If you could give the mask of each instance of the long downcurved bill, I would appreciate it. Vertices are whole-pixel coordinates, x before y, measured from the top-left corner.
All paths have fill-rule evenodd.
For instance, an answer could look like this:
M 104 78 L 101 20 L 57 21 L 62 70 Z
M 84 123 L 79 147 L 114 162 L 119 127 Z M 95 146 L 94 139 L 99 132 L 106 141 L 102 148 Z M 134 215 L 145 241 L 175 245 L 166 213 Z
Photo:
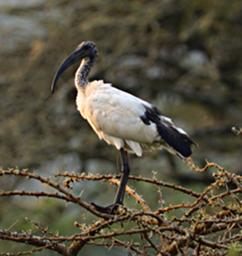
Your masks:
M 58 80 L 64 71 L 69 68 L 69 67 L 87 56 L 86 51 L 81 48 L 80 48 L 71 53 L 61 64 L 58 69 L 53 79 L 51 86 L 51 93 L 53 94 Z

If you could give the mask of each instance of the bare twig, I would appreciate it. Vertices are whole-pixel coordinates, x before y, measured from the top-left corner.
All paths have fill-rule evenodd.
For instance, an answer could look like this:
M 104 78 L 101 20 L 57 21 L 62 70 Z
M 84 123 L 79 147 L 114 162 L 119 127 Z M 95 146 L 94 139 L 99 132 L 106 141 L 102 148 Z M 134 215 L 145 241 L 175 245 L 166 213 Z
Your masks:
M 0 197 L 26 196 L 33 198 L 48 198 L 71 203 L 86 210 L 96 219 L 90 224 L 73 221 L 75 226 L 79 231 L 69 235 L 64 235 L 48 232 L 48 227 L 30 222 L 35 228 L 28 232 L 17 231 L 18 221 L 8 229 L 0 229 L 0 240 L 7 240 L 11 242 L 26 244 L 33 247 L 28 251 L 14 253 L 8 255 L 28 255 L 38 251 L 51 250 L 65 256 L 76 256 L 84 246 L 96 245 L 106 247 L 121 247 L 138 255 L 149 254 L 150 249 L 158 255 L 166 256 L 179 253 L 186 254 L 189 250 L 195 255 L 200 255 L 201 252 L 214 256 L 218 251 L 225 254 L 231 244 L 242 240 L 241 228 L 242 224 L 242 214 L 240 197 L 242 190 L 242 177 L 225 169 L 217 164 L 207 162 L 204 168 L 199 168 L 191 161 L 188 167 L 196 171 L 206 171 L 212 168 L 214 181 L 201 192 L 196 192 L 185 187 L 168 183 L 151 178 L 131 176 L 132 181 L 147 183 L 156 188 L 165 187 L 176 193 L 181 193 L 189 196 L 189 203 L 182 203 L 166 205 L 166 198 L 162 198 L 164 202 L 161 207 L 155 210 L 151 210 L 150 204 L 141 197 L 135 190 L 127 186 L 126 191 L 138 203 L 142 206 L 142 211 L 120 207 L 115 215 L 102 214 L 93 209 L 92 205 L 83 200 L 73 192 L 70 185 L 74 182 L 84 181 L 103 181 L 118 186 L 120 176 L 110 175 L 99 175 L 67 173 L 59 173 L 54 177 L 44 177 L 28 170 L 0 169 L 0 177 L 10 175 L 26 179 L 33 179 L 52 189 L 54 192 L 17 190 L 0 191 Z M 180 211 L 179 217 L 173 213 L 176 209 Z M 60 185 L 65 178 L 64 185 Z M 135 242 L 140 237 L 139 243 Z M 55 181 L 58 177 L 61 181 Z M 224 236 L 220 236 L 222 230 Z M 38 233 L 34 232 L 37 228 Z

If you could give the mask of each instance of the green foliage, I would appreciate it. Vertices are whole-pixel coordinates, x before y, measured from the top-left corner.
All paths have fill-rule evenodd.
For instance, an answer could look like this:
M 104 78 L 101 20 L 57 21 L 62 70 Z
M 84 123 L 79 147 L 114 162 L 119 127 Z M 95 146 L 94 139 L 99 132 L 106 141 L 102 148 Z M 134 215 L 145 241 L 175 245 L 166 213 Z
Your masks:
M 230 256 L 237 256 L 241 255 L 242 251 L 242 247 L 241 243 L 237 242 L 238 243 L 234 243 L 229 246 L 228 253 L 227 255 Z

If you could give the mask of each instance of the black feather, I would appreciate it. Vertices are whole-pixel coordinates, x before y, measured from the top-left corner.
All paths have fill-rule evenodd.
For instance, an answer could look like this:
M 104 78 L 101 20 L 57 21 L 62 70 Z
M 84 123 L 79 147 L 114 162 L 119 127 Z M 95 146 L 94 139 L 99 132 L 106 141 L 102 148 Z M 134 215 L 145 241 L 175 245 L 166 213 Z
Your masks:
M 158 109 L 154 107 L 152 108 L 145 106 L 145 114 L 140 117 L 143 122 L 147 125 L 150 125 L 151 123 L 155 123 L 157 128 L 157 130 L 162 139 L 171 147 L 180 154 L 185 157 L 189 157 L 192 153 L 191 146 L 194 143 L 191 138 L 187 135 L 178 131 L 174 125 L 174 124 L 162 119 L 161 114 Z

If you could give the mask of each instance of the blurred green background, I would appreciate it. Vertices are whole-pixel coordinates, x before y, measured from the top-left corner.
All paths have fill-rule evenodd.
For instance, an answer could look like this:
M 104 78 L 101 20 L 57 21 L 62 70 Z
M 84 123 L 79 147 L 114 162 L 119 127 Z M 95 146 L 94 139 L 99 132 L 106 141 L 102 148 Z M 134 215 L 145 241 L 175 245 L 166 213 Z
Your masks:
M 194 158 L 197 163 L 203 163 L 204 159 L 217 162 L 233 171 L 242 170 L 241 153 L 242 140 L 231 132 L 231 126 L 242 126 L 242 0 L 155 0 L 151 1 L 139 0 L 128 1 L 94 0 L 83 1 L 65 0 L 0 0 L 0 53 L 1 58 L 0 75 L 0 166 L 5 168 L 10 167 L 29 168 L 45 175 L 54 174 L 57 170 L 82 171 L 97 173 L 116 173 L 118 168 L 118 154 L 115 149 L 100 141 L 76 110 L 75 101 L 76 92 L 73 83 L 74 69 L 68 71 L 59 83 L 55 95 L 46 101 L 49 94 L 51 81 L 60 62 L 83 40 L 93 40 L 99 49 L 99 56 L 96 64 L 92 71 L 90 79 L 101 79 L 151 102 L 183 128 L 190 133 L 198 145 L 194 150 Z M 21 228 L 28 229 L 29 223 L 24 217 L 36 220 L 64 233 L 73 232 L 73 220 L 80 217 L 80 209 L 48 200 L 18 199 L 1 199 L 0 218 L 0 225 L 5 228 L 17 221 Z M 184 183 L 198 190 L 211 179 L 207 176 L 190 174 L 185 165 L 178 159 L 170 156 L 163 152 L 147 153 L 142 159 L 132 157 L 132 173 L 151 177 L 154 170 L 159 178 L 177 183 Z M 115 192 L 109 187 L 90 183 L 80 183 L 76 189 L 83 192 L 83 197 L 89 200 L 108 202 Z M 43 189 L 37 184 L 14 179 L 0 179 L 1 189 Z M 123 251 L 117 250 L 111 251 L 98 249 L 101 255 L 125 255 Z M 152 196 L 148 192 L 147 199 L 154 208 L 157 204 L 158 195 Z M 130 182 L 141 194 L 149 188 L 140 187 Z M 0 241 L 0 251 L 8 248 L 9 243 Z M 80 255 L 89 255 L 95 248 L 88 248 Z M 165 200 L 172 196 L 168 192 Z M 172 198 L 177 201 L 186 199 Z M 12 249 L 21 247 L 17 245 Z

